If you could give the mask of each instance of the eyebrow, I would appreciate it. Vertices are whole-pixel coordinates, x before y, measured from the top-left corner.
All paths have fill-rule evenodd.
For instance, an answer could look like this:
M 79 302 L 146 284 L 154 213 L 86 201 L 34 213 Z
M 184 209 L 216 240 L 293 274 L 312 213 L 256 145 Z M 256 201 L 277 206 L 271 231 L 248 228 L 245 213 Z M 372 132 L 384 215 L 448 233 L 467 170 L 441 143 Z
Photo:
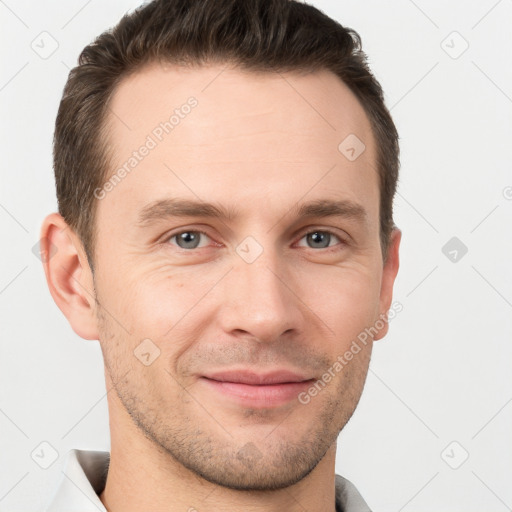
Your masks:
M 227 208 L 222 205 L 199 201 L 174 198 L 167 198 L 152 202 L 143 208 L 138 215 L 137 226 L 146 227 L 159 221 L 175 217 L 192 217 L 215 218 L 225 221 L 232 221 L 241 215 L 234 208 Z M 367 212 L 363 206 L 350 200 L 320 199 L 294 206 L 290 211 L 300 218 L 306 218 L 317 217 L 321 218 L 335 216 L 347 218 L 361 222 L 365 222 L 368 216 Z

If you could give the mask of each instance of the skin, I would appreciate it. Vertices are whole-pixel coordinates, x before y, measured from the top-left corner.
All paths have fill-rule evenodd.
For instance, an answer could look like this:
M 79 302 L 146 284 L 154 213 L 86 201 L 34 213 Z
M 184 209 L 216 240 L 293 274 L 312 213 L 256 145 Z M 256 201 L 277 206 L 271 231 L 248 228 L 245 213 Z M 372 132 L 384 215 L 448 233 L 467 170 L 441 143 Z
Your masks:
M 123 80 L 113 96 L 109 121 L 114 173 L 172 111 L 193 95 L 199 104 L 128 175 L 98 202 L 94 277 L 80 241 L 58 213 L 48 215 L 41 230 L 41 238 L 58 249 L 44 265 L 51 294 L 79 337 L 100 341 L 104 359 L 111 434 L 111 462 L 105 489 L 100 498 L 109 511 L 299 511 L 334 511 L 336 439 L 356 407 L 364 385 L 372 347 L 371 341 L 306 405 L 295 398 L 277 406 L 247 406 L 205 384 L 202 374 L 213 369 L 250 368 L 257 372 L 286 367 L 318 380 L 364 329 L 371 326 L 389 310 L 399 262 L 400 230 L 393 230 L 387 261 L 383 262 L 379 237 L 379 190 L 374 141 L 369 120 L 352 92 L 328 70 L 305 74 L 253 73 L 220 64 L 191 69 L 152 64 Z M 163 218 L 146 227 L 137 226 L 138 213 L 152 201 L 170 197 L 213 202 L 239 211 L 232 220 L 203 217 Z M 314 199 L 350 200 L 367 210 L 364 221 L 348 217 L 298 218 L 293 208 Z M 356 134 L 367 148 L 355 161 L 349 161 L 337 148 L 348 134 Z M 249 235 L 264 250 L 254 262 L 248 264 L 235 249 Z M 144 339 L 150 339 L 160 355 L 147 367 L 133 353 Z M 176 233 L 203 230 L 198 248 L 179 247 Z M 306 234 L 317 231 L 333 233 L 326 247 Z M 387 332 L 387 324 L 373 339 L 381 339 Z

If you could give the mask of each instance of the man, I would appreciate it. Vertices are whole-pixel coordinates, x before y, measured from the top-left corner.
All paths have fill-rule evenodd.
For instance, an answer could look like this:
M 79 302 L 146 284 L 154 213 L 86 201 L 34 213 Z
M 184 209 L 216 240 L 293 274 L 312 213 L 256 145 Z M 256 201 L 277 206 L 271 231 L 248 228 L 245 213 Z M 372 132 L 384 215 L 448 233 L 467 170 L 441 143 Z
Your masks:
M 373 342 L 386 335 L 401 234 L 392 221 L 392 206 L 398 173 L 398 135 L 383 101 L 380 86 L 368 69 L 358 36 L 307 4 L 285 0 L 154 0 L 124 18 L 85 49 L 67 82 L 56 122 L 54 157 L 59 212 L 46 217 L 41 232 L 46 277 L 52 296 L 79 337 L 100 342 L 104 360 L 111 433 L 111 452 L 70 451 L 63 480 L 48 510 L 169 511 L 369 511 L 354 485 L 334 472 L 337 437 L 353 413 L 364 386 Z

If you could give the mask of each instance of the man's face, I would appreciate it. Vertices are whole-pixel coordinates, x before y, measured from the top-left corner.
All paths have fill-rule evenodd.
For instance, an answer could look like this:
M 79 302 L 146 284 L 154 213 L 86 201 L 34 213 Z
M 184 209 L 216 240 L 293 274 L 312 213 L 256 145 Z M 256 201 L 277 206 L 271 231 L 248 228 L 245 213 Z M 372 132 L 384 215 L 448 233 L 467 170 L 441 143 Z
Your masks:
M 127 429 L 131 421 L 157 446 L 192 471 L 214 483 L 234 488 L 267 489 L 293 484 L 312 471 L 333 444 L 357 405 L 367 372 L 371 349 L 370 341 L 340 370 L 332 368 L 365 328 L 373 326 L 389 305 L 382 297 L 383 265 L 379 240 L 379 194 L 375 145 L 368 120 L 354 96 L 339 79 L 327 71 L 301 76 L 297 74 L 256 74 L 215 66 L 191 69 L 152 65 L 124 80 L 115 92 L 109 111 L 110 143 L 114 149 L 111 175 L 134 157 L 112 186 L 107 185 L 98 195 L 95 289 L 97 293 L 99 335 L 108 379 L 115 383 L 115 423 Z M 209 215 L 207 210 L 185 214 L 171 201 L 208 202 L 229 213 L 231 218 Z M 337 146 L 353 133 L 366 147 L 356 160 L 350 148 L 340 151 Z M 320 202 L 338 202 L 339 212 L 329 215 L 300 208 Z M 307 392 L 331 367 L 331 377 L 313 397 Z M 174 114 L 173 125 L 162 126 Z

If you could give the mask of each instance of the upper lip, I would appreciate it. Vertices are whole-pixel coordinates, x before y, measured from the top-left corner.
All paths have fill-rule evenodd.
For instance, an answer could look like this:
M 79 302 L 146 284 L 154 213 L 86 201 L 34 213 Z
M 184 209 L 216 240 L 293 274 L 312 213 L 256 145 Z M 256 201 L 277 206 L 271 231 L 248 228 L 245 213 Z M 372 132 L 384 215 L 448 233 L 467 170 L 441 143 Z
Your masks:
M 248 370 L 229 370 L 217 372 L 213 372 L 203 375 L 203 377 L 213 380 L 225 382 L 239 383 L 253 385 L 264 385 L 300 382 L 311 380 L 311 378 L 289 370 L 282 369 L 269 372 L 259 372 Z

